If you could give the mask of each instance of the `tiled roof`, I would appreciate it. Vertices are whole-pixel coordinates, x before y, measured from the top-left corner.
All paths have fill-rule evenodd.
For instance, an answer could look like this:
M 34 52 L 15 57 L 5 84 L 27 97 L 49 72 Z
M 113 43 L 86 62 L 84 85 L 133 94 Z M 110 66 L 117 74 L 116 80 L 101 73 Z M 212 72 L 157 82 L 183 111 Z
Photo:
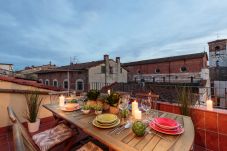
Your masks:
M 0 76 L 0 80 L 3 81 L 11 82 L 14 83 L 22 85 L 31 86 L 38 88 L 45 89 L 49 90 L 58 91 L 61 89 L 59 88 L 58 88 L 50 86 L 45 85 L 41 83 L 36 82 L 38 81 L 29 80 L 21 79 L 13 77 Z
M 65 66 L 62 66 L 54 69 L 46 70 L 42 70 L 35 73 L 42 73 L 57 72 L 61 72 L 70 71 L 81 70 L 85 70 L 87 69 L 101 64 L 104 63 L 104 60 L 98 60 L 100 61 L 95 61 L 83 63 L 73 64 Z
M 185 55 L 176 56 L 161 58 L 153 59 L 138 61 L 126 63 L 123 63 L 122 66 L 124 67 L 136 65 L 151 64 L 155 63 L 159 63 L 173 61 L 188 59 L 201 58 L 205 56 L 207 57 L 207 53 L 206 52 L 202 52 L 202 53 L 189 54 Z

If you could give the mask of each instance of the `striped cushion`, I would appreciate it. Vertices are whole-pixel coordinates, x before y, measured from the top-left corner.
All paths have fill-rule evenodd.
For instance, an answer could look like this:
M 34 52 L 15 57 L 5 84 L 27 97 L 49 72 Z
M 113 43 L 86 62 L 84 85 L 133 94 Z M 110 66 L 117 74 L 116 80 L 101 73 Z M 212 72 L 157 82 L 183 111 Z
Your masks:
M 84 145 L 80 148 L 75 151 L 104 151 L 102 149 L 93 143 L 92 142 L 88 142 L 88 143 Z
M 62 142 L 68 138 L 72 136 L 72 130 L 70 128 L 63 124 L 60 124 L 55 127 L 51 129 L 45 131 L 37 134 L 32 137 L 32 138 L 36 144 L 37 144 L 41 151 L 46 151 L 57 144 Z

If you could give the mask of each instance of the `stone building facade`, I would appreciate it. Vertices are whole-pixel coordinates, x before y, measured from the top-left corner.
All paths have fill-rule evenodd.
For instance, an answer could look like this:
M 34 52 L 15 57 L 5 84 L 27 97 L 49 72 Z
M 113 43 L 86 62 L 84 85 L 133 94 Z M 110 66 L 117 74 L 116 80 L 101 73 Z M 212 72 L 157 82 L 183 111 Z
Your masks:
M 215 105 L 221 108 L 227 108 L 227 39 L 219 39 L 214 41 L 208 42 L 209 48 L 209 57 L 210 73 L 212 92 L 212 97 L 214 101 L 215 99 Z
M 72 64 L 65 66 L 60 67 L 50 70 L 45 70 L 37 72 L 38 77 L 39 81 L 47 85 L 51 85 L 56 87 L 60 87 L 66 90 L 74 90 L 80 92 L 86 91 L 90 89 L 100 89 L 105 86 L 116 82 L 125 83 L 127 82 L 127 70 L 121 67 L 120 58 L 121 57 L 116 57 L 116 60 L 109 59 L 109 55 L 104 55 L 104 59 L 102 60 L 82 63 L 76 64 Z

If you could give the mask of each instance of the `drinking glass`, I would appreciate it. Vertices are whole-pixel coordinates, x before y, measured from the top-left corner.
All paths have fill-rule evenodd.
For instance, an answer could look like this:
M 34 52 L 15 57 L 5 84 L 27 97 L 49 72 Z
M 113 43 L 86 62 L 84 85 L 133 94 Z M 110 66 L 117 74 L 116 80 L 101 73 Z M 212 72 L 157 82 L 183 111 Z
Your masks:
M 128 105 L 129 101 L 126 97 L 122 97 L 119 102 L 119 108 L 120 110 L 124 110 L 128 108 Z
M 147 99 L 142 99 L 141 102 L 141 107 L 145 112 L 146 117 L 145 120 L 148 120 L 149 110 L 150 112 L 151 106 L 151 102 Z

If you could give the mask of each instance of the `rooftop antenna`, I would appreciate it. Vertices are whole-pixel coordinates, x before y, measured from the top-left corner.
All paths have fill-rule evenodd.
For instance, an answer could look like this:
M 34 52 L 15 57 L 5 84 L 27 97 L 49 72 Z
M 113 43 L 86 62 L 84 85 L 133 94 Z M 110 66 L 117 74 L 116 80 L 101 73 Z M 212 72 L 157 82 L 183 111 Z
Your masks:
M 217 41 L 220 37 L 220 35 L 217 31 Z

